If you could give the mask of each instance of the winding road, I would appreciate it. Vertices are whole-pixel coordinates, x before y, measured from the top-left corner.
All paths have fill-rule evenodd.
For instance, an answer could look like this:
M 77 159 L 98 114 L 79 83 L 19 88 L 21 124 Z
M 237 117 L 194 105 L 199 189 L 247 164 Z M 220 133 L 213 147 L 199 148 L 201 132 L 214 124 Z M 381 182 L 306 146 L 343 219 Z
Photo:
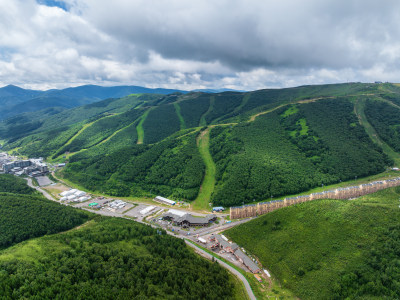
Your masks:
M 256 298 L 246 278 L 238 271 L 237 270 L 221 260 L 213 256 L 207 252 L 193 244 L 187 240 L 185 239 L 186 244 L 191 247 L 195 249 L 195 251 L 202 255 L 204 257 L 210 260 L 213 258 L 222 266 L 232 273 L 242 281 L 245 287 L 249 297 L 251 300 L 255 300 Z
M 256 298 L 251 288 L 249 283 L 245 277 L 238 271 L 234 268 L 229 265 L 216 257 L 213 256 L 196 245 L 191 243 L 189 240 L 184 237 L 177 235 L 173 234 L 172 232 L 166 231 L 168 235 L 169 234 L 177 238 L 182 238 L 188 246 L 194 248 L 196 252 L 205 258 L 211 260 L 213 258 L 218 261 L 221 266 L 225 268 L 243 282 L 245 288 L 248 295 L 251 300 L 255 300 Z M 26 178 L 28 185 L 33 188 L 42 193 L 47 199 L 61 203 L 55 199 L 46 191 L 32 184 L 32 178 Z M 91 212 L 112 217 L 118 217 L 133 220 L 123 216 L 117 213 L 102 211 L 98 211 L 90 210 L 86 208 L 80 208 Z M 226 227 L 231 227 L 243 222 L 238 221 L 232 224 L 226 224 Z M 141 223 L 155 227 L 148 223 L 140 222 Z M 220 230 L 227 228 L 219 228 Z
M 33 185 L 32 180 L 31 178 L 25 178 L 27 181 L 28 186 L 30 186 L 30 187 L 35 189 L 43 194 L 47 199 L 58 202 L 59 204 L 60 202 L 58 201 L 46 191 L 42 189 L 39 187 Z

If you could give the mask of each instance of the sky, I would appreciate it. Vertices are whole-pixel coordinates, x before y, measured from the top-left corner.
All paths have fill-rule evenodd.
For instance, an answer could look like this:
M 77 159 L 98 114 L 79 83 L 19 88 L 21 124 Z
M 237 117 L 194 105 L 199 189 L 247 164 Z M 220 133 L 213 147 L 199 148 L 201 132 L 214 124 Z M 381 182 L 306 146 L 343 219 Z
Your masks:
M 400 82 L 400 1 L 394 0 L 377 1 L 363 0 L 273 0 L 106 0 L 0 0 L 0 86 L 11 84 L 26 88 L 38 89 L 61 88 L 86 84 L 96 84 L 105 86 L 120 85 L 138 85 L 154 88 L 158 87 L 188 90 L 207 88 L 226 88 L 242 90 L 289 87 L 302 85 L 347 82 L 370 82 L 379 81 Z

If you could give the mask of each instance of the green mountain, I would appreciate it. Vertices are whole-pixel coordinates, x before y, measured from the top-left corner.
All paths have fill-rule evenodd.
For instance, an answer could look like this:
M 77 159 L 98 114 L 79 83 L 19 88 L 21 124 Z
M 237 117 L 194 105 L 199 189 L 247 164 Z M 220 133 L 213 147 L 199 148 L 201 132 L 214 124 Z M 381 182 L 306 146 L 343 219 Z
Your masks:
M 0 138 L 6 140 L 5 149 L 29 156 L 44 156 L 56 161 L 63 161 L 67 159 L 69 163 L 63 174 L 67 178 L 91 190 L 119 196 L 146 196 L 158 194 L 178 199 L 195 200 L 195 207 L 207 209 L 209 200 L 216 205 L 231 206 L 265 200 L 274 197 L 302 192 L 318 186 L 330 184 L 383 172 L 389 166 L 400 164 L 399 147 L 399 119 L 400 88 L 392 84 L 372 84 L 350 83 L 341 84 L 240 92 L 203 93 L 199 92 L 166 95 L 144 94 L 106 100 L 68 110 L 48 110 L 20 115 L 5 121 L 0 125 Z
M 185 92 L 177 90 L 157 88 L 153 89 L 137 86 L 121 86 L 105 87 L 93 85 L 87 85 L 63 89 L 53 89 L 45 91 L 30 90 L 11 85 L 0 88 L 0 121 L 25 112 L 35 112 L 44 109 L 56 107 L 71 108 L 91 103 L 110 98 L 120 98 L 132 94 L 145 93 L 168 94 L 176 92 Z
M 317 200 L 280 209 L 228 230 L 223 233 L 231 238 L 259 260 L 283 286 L 293 291 L 295 295 L 302 299 L 398 299 L 400 295 L 400 273 L 399 266 L 400 234 L 400 212 L 399 207 L 400 187 L 385 190 L 350 201 L 346 200 Z

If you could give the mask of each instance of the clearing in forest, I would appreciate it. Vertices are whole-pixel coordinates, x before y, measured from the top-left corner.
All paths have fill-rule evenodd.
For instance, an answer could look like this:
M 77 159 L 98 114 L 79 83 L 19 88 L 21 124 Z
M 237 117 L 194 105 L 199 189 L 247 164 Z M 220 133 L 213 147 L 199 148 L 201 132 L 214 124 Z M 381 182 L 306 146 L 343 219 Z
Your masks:
M 386 143 L 380 139 L 376 131 L 373 127 L 368 121 L 364 111 L 365 105 L 365 100 L 363 99 L 357 99 L 355 102 L 355 112 L 358 118 L 360 123 L 365 129 L 370 138 L 377 144 L 381 147 L 384 152 L 394 161 L 396 166 L 400 166 L 400 155 L 396 152 Z
M 208 128 L 202 132 L 199 136 L 197 142 L 200 153 L 204 161 L 206 168 L 205 175 L 198 195 L 192 205 L 192 209 L 203 210 L 210 210 L 209 203 L 211 199 L 211 196 L 213 192 L 215 184 L 215 180 L 216 168 L 209 150 L 209 141 L 210 137 L 209 134 L 209 130 Z
M 185 122 L 183 116 L 182 116 L 180 107 L 178 103 L 176 102 L 175 101 L 174 105 L 176 112 L 177 115 L 179 119 L 180 123 L 180 130 L 182 130 L 186 128 Z
M 150 109 L 143 114 L 143 115 L 137 127 L 136 126 L 138 138 L 137 143 L 138 144 L 143 144 L 144 138 L 144 133 L 143 124 L 147 117 L 150 111 Z

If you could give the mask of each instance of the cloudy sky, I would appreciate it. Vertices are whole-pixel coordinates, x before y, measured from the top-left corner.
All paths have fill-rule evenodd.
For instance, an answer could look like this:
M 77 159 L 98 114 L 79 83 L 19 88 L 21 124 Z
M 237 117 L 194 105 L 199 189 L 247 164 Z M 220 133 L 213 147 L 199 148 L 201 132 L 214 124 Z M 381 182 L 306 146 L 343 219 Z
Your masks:
M 209 88 L 228 88 L 246 90 L 264 88 L 353 81 L 369 82 L 378 80 L 383 81 L 400 82 L 400 1 L 340 0 L 198 0 L 35 0 L 0 0 L 0 86 L 14 84 L 22 87 L 39 89 L 60 88 L 85 84 L 114 85 L 123 84 L 186 89 Z

